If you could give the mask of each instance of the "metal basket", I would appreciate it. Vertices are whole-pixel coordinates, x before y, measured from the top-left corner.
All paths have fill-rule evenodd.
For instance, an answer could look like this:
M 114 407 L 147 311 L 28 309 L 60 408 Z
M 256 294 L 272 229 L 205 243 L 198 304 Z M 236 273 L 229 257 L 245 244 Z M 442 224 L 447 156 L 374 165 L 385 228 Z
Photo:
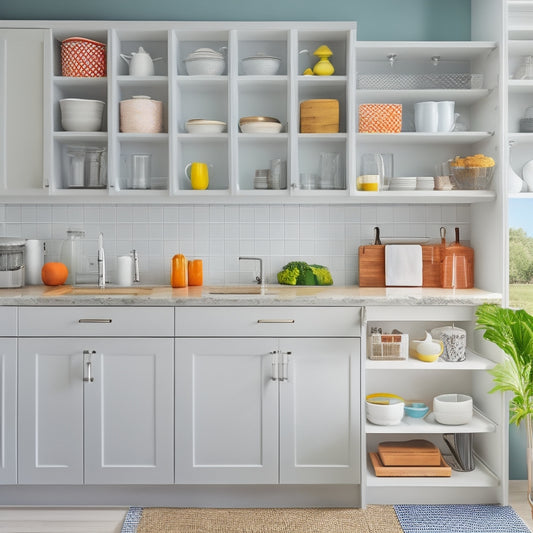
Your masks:
M 422 89 L 482 89 L 484 78 L 482 74 L 459 73 L 455 74 L 388 74 L 359 74 L 357 78 L 359 89 L 403 90 Z
M 409 338 L 408 334 L 372 334 L 370 338 L 369 351 L 369 359 L 374 360 L 406 360 L 408 356 L 408 352 Z

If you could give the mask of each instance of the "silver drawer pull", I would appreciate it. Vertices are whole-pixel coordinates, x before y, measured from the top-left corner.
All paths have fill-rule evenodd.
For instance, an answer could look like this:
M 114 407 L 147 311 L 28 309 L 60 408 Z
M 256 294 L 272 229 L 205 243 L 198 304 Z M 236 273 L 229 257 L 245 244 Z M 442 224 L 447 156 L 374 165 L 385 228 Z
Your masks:
M 89 318 L 82 318 L 77 322 L 82 323 L 112 323 L 112 319 L 107 319 Z
M 259 319 L 258 318 L 257 323 L 295 323 L 295 320 L 293 319 Z

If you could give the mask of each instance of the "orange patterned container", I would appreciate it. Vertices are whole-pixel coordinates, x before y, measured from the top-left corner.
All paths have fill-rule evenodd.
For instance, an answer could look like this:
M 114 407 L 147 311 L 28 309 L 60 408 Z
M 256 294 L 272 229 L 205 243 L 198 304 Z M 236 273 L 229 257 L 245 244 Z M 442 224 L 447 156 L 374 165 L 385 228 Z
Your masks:
M 106 77 L 106 45 L 97 41 L 80 37 L 72 37 L 62 41 L 61 46 L 61 54 L 62 76 L 73 77 Z
M 402 125 L 402 104 L 361 104 L 359 107 L 359 132 L 368 133 L 400 133 Z

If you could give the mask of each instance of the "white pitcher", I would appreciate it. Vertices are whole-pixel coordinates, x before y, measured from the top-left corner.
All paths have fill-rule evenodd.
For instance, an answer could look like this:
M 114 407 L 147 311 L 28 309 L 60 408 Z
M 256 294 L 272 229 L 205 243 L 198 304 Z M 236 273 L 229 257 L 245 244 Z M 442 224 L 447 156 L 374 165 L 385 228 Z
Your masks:
M 120 54 L 121 58 L 129 64 L 129 74 L 132 76 L 137 76 L 141 77 L 154 75 L 154 67 L 153 62 L 163 59 L 159 58 L 152 59 L 149 53 L 146 52 L 142 46 L 140 46 L 138 52 L 132 52 L 131 56 L 124 54 Z

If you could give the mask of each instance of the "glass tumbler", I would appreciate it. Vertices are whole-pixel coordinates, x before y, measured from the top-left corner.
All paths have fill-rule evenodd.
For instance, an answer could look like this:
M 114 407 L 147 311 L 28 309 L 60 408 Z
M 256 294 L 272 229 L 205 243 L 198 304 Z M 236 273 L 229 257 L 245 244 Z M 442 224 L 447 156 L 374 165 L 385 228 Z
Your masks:
M 380 186 L 383 182 L 384 171 L 383 158 L 381 153 L 363 153 L 360 162 L 360 170 L 356 182 L 357 190 L 362 191 L 380 191 Z

